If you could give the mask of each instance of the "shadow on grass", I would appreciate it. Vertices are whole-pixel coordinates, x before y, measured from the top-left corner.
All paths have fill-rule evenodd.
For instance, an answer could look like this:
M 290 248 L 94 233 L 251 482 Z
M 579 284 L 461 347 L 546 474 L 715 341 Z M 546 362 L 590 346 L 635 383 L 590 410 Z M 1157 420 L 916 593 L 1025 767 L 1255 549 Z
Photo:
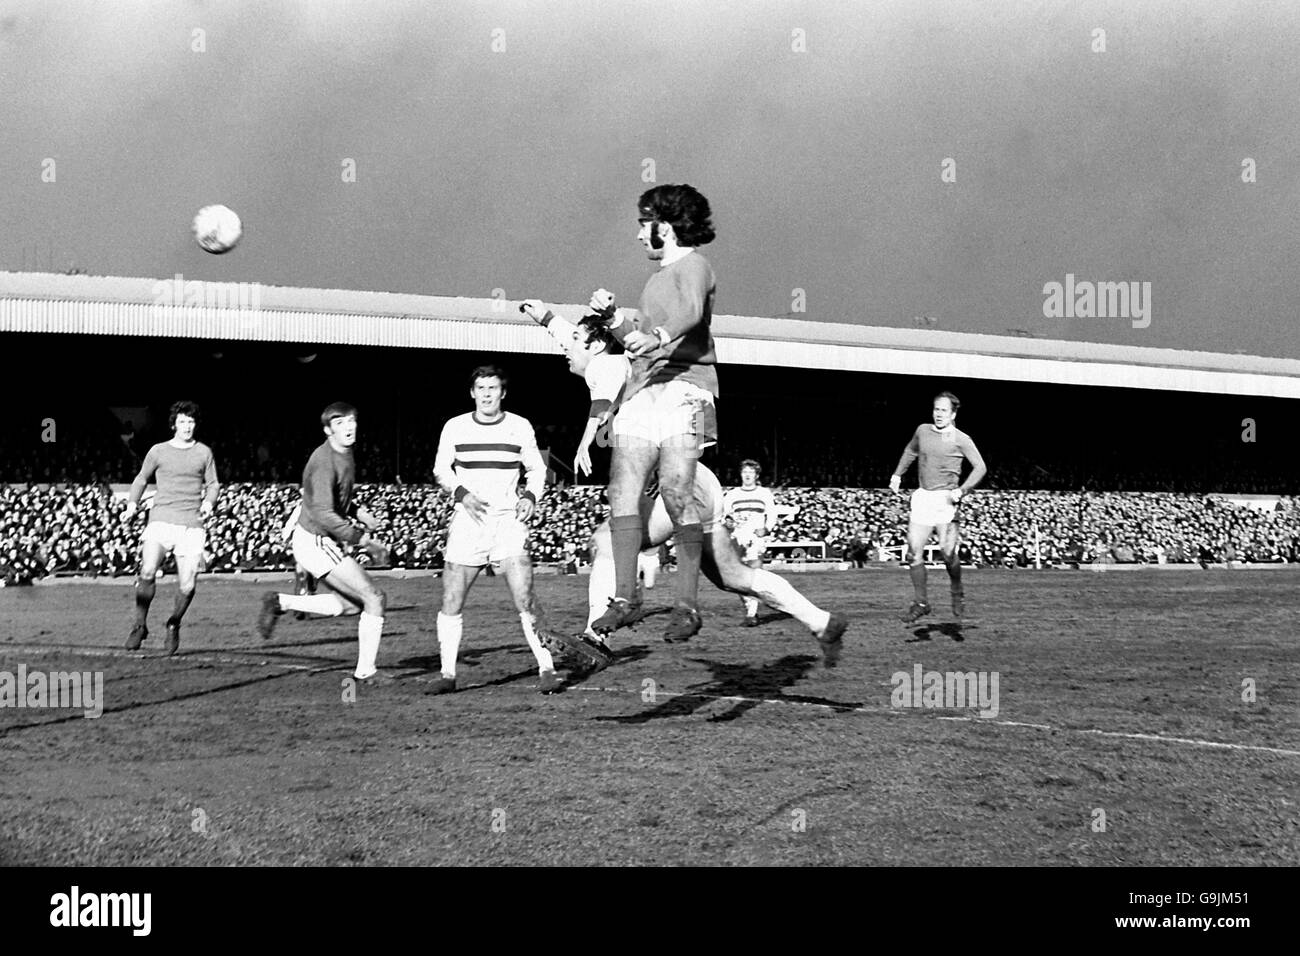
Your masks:
M 732 707 L 722 713 L 709 716 L 709 722 L 727 722 L 738 719 L 762 703 L 776 701 L 826 706 L 837 712 L 849 712 L 862 707 L 861 702 L 844 702 L 813 695 L 789 694 L 784 691 L 799 681 L 820 664 L 820 658 L 809 655 L 788 655 L 779 660 L 760 665 L 738 665 L 693 658 L 692 662 L 708 667 L 712 675 L 711 680 L 672 697 L 639 714 L 593 718 L 598 721 L 628 724 L 642 724 L 657 719 L 689 716 L 725 698 L 731 698 Z

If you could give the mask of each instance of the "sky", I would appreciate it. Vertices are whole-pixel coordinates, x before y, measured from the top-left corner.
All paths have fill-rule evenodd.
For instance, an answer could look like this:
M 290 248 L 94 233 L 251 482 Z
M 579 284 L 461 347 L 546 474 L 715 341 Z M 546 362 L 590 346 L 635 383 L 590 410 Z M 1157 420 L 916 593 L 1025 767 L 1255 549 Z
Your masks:
M 1300 5 L 1288 0 L 1011 1 L 1007 0 L 458 0 L 0 0 L 0 270 L 79 267 L 93 274 L 169 277 L 464 296 L 581 302 L 602 285 L 632 305 L 651 270 L 636 239 L 636 196 L 653 184 L 687 181 L 710 198 L 719 238 L 704 249 L 718 275 L 717 312 L 1300 358 L 1300 216 Z M 1149 283 L 1149 325 L 1128 317 L 1045 316 L 1045 285 L 1078 281 Z M 195 210 L 211 202 L 231 206 L 246 224 L 243 242 L 224 257 L 202 253 L 188 232 Z

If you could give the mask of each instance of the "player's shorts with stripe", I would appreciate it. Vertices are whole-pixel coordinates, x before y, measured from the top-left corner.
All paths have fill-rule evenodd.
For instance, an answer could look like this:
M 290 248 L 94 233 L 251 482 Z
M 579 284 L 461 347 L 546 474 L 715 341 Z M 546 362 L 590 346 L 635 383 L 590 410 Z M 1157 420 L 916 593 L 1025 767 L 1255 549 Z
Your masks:
M 701 516 L 702 530 L 705 535 L 711 534 L 715 528 L 722 529 L 725 513 L 722 487 L 711 471 L 697 469 L 694 487 L 694 497 Z M 646 522 L 648 545 L 662 544 L 673 535 L 674 525 L 662 497 L 658 495 L 651 504 Z
M 346 556 L 344 546 L 329 536 L 314 534 L 296 524 L 292 534 L 292 552 L 296 562 L 308 573 L 318 579 L 323 578 L 345 560 Z
M 678 379 L 670 381 L 646 386 L 621 405 L 613 421 L 614 445 L 650 444 L 659 447 L 680 445 L 698 450 L 717 444 L 716 412 L 713 395 L 703 387 Z
M 178 557 L 201 557 L 206 543 L 206 536 L 203 527 L 192 527 L 159 521 L 151 521 L 146 526 L 142 536 L 142 542 L 161 545 L 166 552 L 173 553 Z
M 956 516 L 956 506 L 949 499 L 950 490 L 929 490 L 918 488 L 911 495 L 911 522 L 926 526 L 933 526 L 952 523 Z
M 514 511 L 490 513 L 478 520 L 461 508 L 457 508 L 450 522 L 444 556 L 445 562 L 474 567 L 479 567 L 527 555 L 527 528 Z
M 756 534 L 754 530 L 738 524 L 732 534 L 733 538 L 743 553 L 743 560 L 747 562 L 761 561 L 767 551 L 767 538 Z

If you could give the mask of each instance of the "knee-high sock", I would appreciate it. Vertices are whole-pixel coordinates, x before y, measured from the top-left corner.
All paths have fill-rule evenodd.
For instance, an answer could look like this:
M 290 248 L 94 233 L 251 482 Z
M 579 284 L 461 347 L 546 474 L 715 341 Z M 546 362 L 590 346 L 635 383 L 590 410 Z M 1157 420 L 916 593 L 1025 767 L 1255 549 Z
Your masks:
M 695 609 L 698 603 L 698 581 L 703 549 L 703 531 L 700 522 L 675 527 L 675 536 L 678 561 L 678 571 L 676 583 L 676 592 L 677 604 Z
M 195 591 L 191 590 L 187 592 L 183 590 L 178 590 L 174 603 L 173 611 L 167 623 L 171 624 L 180 622 L 193 599 Z
M 790 614 L 816 634 L 820 634 L 826 627 L 830 618 L 829 612 L 820 609 L 801 594 L 786 580 L 769 571 L 759 569 L 753 571 L 752 587 L 755 595 L 765 603 L 776 610 Z
M 959 559 L 954 556 L 953 560 L 946 563 L 947 570 L 950 580 L 952 594 L 963 595 L 962 574 L 962 567 Z
M 455 615 L 448 615 L 439 611 L 436 625 L 441 661 L 441 674 L 446 677 L 454 678 L 456 673 L 456 662 L 463 629 L 463 616 L 459 614 Z
M 637 562 L 643 536 L 642 520 L 639 515 L 612 516 L 610 522 L 615 578 L 615 597 L 630 601 L 635 598 L 637 578 Z
M 138 578 L 136 583 L 135 604 L 135 626 L 145 626 L 150 605 L 155 595 L 156 585 L 155 579 L 151 578 L 147 581 Z
M 554 670 L 554 664 L 551 653 L 541 645 L 536 633 L 535 621 L 532 613 L 526 611 L 519 614 L 521 625 L 525 638 L 537 661 L 540 671 Z
M 609 601 L 615 594 L 616 586 L 615 563 L 612 554 L 603 550 L 597 552 L 591 567 L 588 590 L 589 600 L 588 631 L 590 632 L 591 622 L 602 615 L 608 607 Z
M 925 564 L 923 563 L 909 566 L 909 570 L 911 579 L 916 597 L 916 601 L 923 603 L 928 603 L 927 594 L 927 577 Z
M 747 617 L 756 617 L 760 601 L 757 598 L 748 596 L 742 596 L 742 602 Z
M 324 593 L 313 595 L 302 594 L 296 595 L 279 594 L 281 611 L 298 611 L 320 616 L 339 616 L 345 614 L 347 609 L 342 599 L 334 593 Z
M 358 663 L 354 676 L 361 679 L 372 676 L 377 670 L 376 661 L 381 639 L 384 617 L 363 612 L 360 616 L 358 624 L 358 638 L 359 644 Z

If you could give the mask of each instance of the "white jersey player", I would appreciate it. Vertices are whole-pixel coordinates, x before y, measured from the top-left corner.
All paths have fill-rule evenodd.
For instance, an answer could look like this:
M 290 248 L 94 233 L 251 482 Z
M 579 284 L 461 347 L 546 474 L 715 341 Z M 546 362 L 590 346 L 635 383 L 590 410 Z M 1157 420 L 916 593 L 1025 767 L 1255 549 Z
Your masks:
M 771 491 L 757 484 L 761 466 L 756 460 L 747 459 L 741 462 L 742 487 L 730 489 L 724 497 L 725 514 L 732 527 L 732 536 L 742 552 L 744 564 L 752 568 L 761 568 L 767 545 L 767 536 L 778 520 L 775 500 Z M 746 596 L 741 598 L 745 611 L 744 627 L 757 626 L 758 599 Z
M 444 554 L 443 605 L 436 622 L 441 659 L 441 675 L 433 684 L 429 693 L 445 693 L 456 690 L 456 661 L 463 628 L 462 608 L 468 591 L 484 566 L 492 565 L 503 571 L 515 600 L 524 636 L 537 661 L 541 692 L 552 693 L 563 687 L 554 670 L 553 658 L 539 638 L 538 609 L 533 591 L 532 569 L 527 550 L 527 522 L 544 487 L 545 470 L 532 425 L 524 418 L 502 410 L 507 383 L 505 374 L 493 365 L 475 368 L 470 378 L 475 410 L 447 421 L 442 431 L 435 460 L 435 475 L 440 485 L 454 495 L 455 503 Z M 522 494 L 518 491 L 521 469 L 526 487 Z

